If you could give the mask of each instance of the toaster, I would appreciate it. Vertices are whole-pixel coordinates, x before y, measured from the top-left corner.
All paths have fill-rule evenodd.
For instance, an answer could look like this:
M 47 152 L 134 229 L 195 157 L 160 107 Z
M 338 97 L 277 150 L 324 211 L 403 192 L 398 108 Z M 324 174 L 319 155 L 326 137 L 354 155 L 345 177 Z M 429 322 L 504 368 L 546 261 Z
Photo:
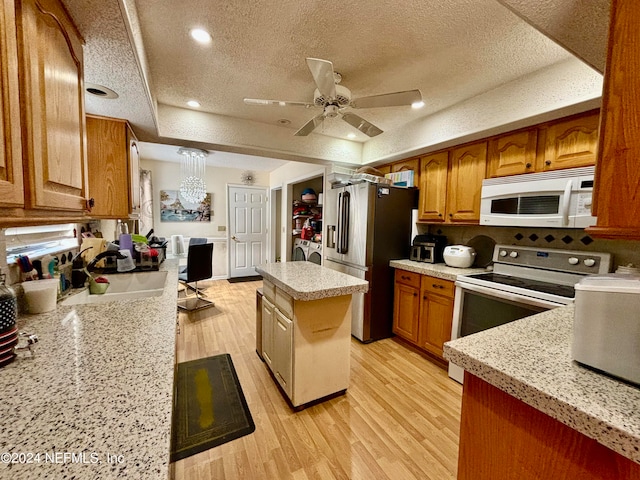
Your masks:
M 572 358 L 582 364 L 635 384 L 640 384 L 640 350 L 637 345 L 640 334 L 640 319 L 638 315 L 640 308 L 640 276 L 625 274 L 588 275 L 575 285 L 575 302 L 572 351 Z
M 443 251 L 447 241 L 446 236 L 438 235 L 427 235 L 416 235 L 412 243 L 410 250 L 410 260 L 428 263 L 439 263 L 443 262 Z

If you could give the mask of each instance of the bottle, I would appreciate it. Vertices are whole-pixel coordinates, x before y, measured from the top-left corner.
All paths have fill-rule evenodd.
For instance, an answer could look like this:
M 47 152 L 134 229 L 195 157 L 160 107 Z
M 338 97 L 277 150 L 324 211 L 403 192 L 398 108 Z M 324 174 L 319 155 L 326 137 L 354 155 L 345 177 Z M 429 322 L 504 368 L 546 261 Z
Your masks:
M 128 250 L 131 254 L 133 257 L 134 253 L 133 244 L 131 235 L 127 233 L 122 233 L 119 237 L 119 249 L 122 250 Z

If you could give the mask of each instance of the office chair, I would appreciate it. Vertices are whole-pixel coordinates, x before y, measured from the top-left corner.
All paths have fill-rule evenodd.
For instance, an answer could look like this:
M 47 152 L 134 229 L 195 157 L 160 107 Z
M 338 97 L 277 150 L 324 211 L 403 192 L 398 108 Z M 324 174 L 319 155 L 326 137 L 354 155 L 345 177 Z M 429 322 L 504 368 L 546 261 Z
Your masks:
M 202 298 L 202 293 L 197 284 L 198 281 L 208 279 L 212 277 L 212 265 L 213 243 L 208 243 L 200 244 L 191 242 L 188 248 L 187 265 L 185 271 L 179 273 L 178 277 L 179 281 L 189 289 L 195 291 L 195 296 L 188 296 L 178 300 L 178 309 L 186 311 L 194 311 L 214 306 L 214 302 L 208 299 Z M 188 284 L 195 283 L 195 288 Z

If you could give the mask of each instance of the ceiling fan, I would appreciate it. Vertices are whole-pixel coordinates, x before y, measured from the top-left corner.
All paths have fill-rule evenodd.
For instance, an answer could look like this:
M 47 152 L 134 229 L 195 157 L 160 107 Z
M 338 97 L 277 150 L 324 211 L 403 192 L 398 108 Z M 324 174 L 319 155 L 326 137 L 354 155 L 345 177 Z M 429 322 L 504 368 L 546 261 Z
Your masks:
M 306 61 L 317 87 L 314 93 L 314 103 L 256 99 L 245 98 L 244 103 L 248 105 L 280 106 L 321 107 L 324 111 L 313 118 L 299 129 L 294 135 L 299 136 L 306 136 L 322 124 L 325 118 L 333 118 L 339 115 L 346 122 L 370 137 L 382 134 L 382 130 L 368 121 L 353 113 L 346 111 L 347 107 L 355 109 L 411 105 L 422 100 L 421 90 L 414 90 L 377 95 L 358 98 L 353 98 L 349 89 L 339 84 L 341 80 L 341 75 L 333 70 L 332 62 L 325 60 L 307 57 Z

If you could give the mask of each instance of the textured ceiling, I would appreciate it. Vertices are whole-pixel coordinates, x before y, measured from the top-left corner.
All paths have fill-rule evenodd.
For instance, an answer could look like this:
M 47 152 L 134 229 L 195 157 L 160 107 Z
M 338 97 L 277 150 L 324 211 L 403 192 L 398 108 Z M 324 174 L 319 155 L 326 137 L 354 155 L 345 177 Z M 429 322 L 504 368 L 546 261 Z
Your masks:
M 361 162 L 363 149 L 348 144 L 374 142 L 339 119 L 331 119 L 309 137 L 293 137 L 295 130 L 321 111 L 311 108 L 246 106 L 243 97 L 312 102 L 315 86 L 304 60 L 310 56 L 330 60 L 355 97 L 419 88 L 427 105 L 421 110 L 402 107 L 357 110 L 358 114 L 385 130 L 368 150 L 389 157 L 398 152 L 409 153 L 417 146 L 397 143 L 412 128 L 468 102 L 559 65 L 562 72 L 572 71 L 576 78 L 563 78 L 564 85 L 590 88 L 584 99 L 598 94 L 597 77 L 575 57 L 532 26 L 567 25 L 567 38 L 584 40 L 584 55 L 571 46 L 572 51 L 585 59 L 606 45 L 600 29 L 587 38 L 593 23 L 601 25 L 609 21 L 602 9 L 587 10 L 599 14 L 583 21 L 577 4 L 563 0 L 545 1 L 544 21 L 520 17 L 533 0 L 502 0 L 508 7 L 495 0 L 395 1 L 368 2 L 336 0 L 312 1 L 268 0 L 257 2 L 215 2 L 196 0 L 174 2 L 123 0 L 63 0 L 86 40 L 86 81 L 110 87 L 122 96 L 117 100 L 87 98 L 88 112 L 129 119 L 141 139 L 157 143 L 188 144 L 281 158 Z M 517 113 L 523 118 L 579 102 L 583 98 L 555 98 L 551 91 L 547 100 L 540 102 L 539 111 Z M 204 47 L 190 40 L 189 29 L 196 27 L 208 29 L 214 40 Z M 185 101 L 197 99 L 202 107 L 190 114 Z M 521 98 L 534 98 L 545 85 L 537 85 Z M 357 133 L 356 142 L 344 140 L 349 132 Z M 288 127 L 279 125 L 280 118 L 292 121 Z M 540 17 L 539 8 L 526 14 Z M 545 33 L 560 41 L 549 27 Z

